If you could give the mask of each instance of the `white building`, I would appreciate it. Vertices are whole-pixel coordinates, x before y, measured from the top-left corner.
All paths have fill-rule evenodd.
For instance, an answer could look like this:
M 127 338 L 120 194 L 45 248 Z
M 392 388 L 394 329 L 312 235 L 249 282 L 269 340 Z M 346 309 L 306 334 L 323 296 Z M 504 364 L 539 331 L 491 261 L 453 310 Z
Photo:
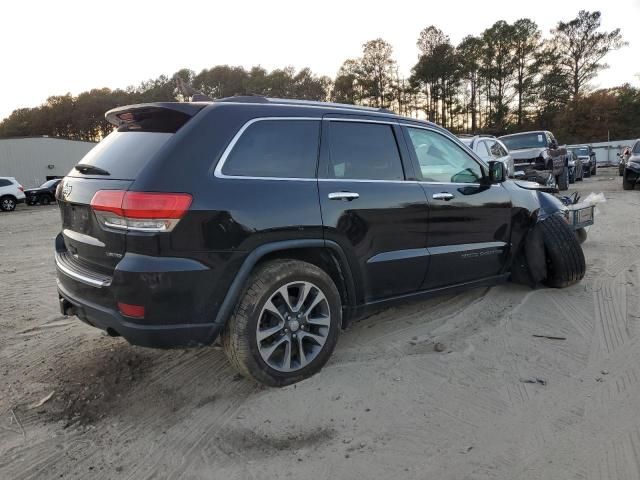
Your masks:
M 39 186 L 47 180 L 65 176 L 82 157 L 97 144 L 92 142 L 76 141 L 50 137 L 28 137 L 21 138 L 0 139 L 0 176 L 14 177 L 26 188 Z

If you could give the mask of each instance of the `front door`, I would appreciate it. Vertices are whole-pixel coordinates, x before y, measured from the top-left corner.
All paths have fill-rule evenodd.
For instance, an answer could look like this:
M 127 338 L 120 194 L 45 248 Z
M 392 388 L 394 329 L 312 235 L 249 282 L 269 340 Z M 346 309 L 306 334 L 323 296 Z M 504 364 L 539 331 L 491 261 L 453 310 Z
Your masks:
M 358 284 L 364 285 L 358 301 L 368 302 L 419 290 L 427 268 L 426 234 L 428 207 L 424 192 L 414 177 L 413 167 L 399 126 L 391 121 L 369 120 L 356 116 L 323 119 L 321 158 L 318 184 L 325 238 L 338 243 L 347 255 Z
M 430 213 L 427 243 L 430 259 L 429 268 L 421 288 L 432 289 L 476 280 L 500 274 L 508 255 L 510 235 L 511 204 L 508 192 L 500 185 L 490 185 L 487 180 L 486 166 L 467 152 L 463 147 L 443 133 L 433 129 L 404 127 L 413 156 L 430 208 Z

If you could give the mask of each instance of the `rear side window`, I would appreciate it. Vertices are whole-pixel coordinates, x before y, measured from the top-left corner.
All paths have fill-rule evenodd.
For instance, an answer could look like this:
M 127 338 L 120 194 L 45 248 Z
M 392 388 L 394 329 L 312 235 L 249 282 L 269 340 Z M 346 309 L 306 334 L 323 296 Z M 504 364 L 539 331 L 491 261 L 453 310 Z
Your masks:
M 639 154 L 640 152 L 640 140 L 638 143 L 637 141 L 634 147 L 633 152 L 635 154 Z
M 330 126 L 329 139 L 330 160 L 329 165 L 328 177 L 338 179 L 389 180 L 404 180 L 404 174 L 396 140 L 391 125 L 383 124 L 333 121 Z
M 263 120 L 250 124 L 242 134 L 232 149 L 222 168 L 222 174 L 230 176 L 266 177 L 287 178 L 315 178 L 319 144 L 320 126 L 320 120 Z
M 172 136 L 172 133 L 165 133 L 134 131 L 124 132 L 114 131 L 106 137 L 83 157 L 79 164 L 95 166 L 109 173 L 103 178 L 116 179 L 134 180 L 145 165 L 162 147 Z M 83 176 L 78 170 L 74 169 L 70 172 L 70 176 Z
M 13 183 L 6 179 L 0 179 L 0 187 L 4 187 L 12 185 L 12 184 Z
M 489 157 L 489 151 L 488 153 L 486 142 L 482 141 L 479 141 L 476 148 L 476 152 L 481 158 L 485 159 Z

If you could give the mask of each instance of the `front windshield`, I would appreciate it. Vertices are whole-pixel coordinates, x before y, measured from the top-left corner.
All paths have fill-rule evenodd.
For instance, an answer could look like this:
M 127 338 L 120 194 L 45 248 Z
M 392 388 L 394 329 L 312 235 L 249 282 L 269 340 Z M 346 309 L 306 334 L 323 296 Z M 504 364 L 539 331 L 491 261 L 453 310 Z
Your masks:
M 578 156 L 589 156 L 589 153 L 588 148 L 584 147 L 579 147 L 581 148 L 575 148 L 569 149 Z
M 529 133 L 525 134 L 522 134 L 504 137 L 499 138 L 506 145 L 509 150 L 516 150 L 541 147 L 546 147 L 546 142 L 545 135 L 542 133 Z
M 44 183 L 39 187 L 41 188 L 49 188 L 56 184 L 55 183 L 59 181 L 58 179 L 52 179 L 54 180 L 49 180 Z

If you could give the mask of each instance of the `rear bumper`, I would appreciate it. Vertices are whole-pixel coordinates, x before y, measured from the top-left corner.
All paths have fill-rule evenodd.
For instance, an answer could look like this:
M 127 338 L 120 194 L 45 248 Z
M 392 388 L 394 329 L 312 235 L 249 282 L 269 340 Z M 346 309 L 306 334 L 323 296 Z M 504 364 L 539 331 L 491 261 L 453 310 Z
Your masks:
M 86 323 L 115 335 L 120 335 L 133 344 L 148 347 L 166 348 L 200 346 L 212 344 L 223 326 L 215 322 L 220 303 L 212 292 L 214 286 L 222 285 L 218 268 L 209 267 L 193 259 L 172 257 L 155 257 L 130 253 L 126 253 L 112 272 L 103 271 L 99 272 L 84 262 L 80 262 L 64 248 L 64 243 L 60 234 L 56 240 L 56 256 L 57 283 L 61 310 L 64 314 L 77 316 Z M 144 318 L 133 318 L 120 314 L 118 302 L 144 307 Z
M 58 290 L 61 313 L 65 315 L 74 315 L 87 324 L 105 331 L 114 336 L 121 336 L 134 345 L 153 348 L 170 348 L 204 346 L 213 342 L 221 330 L 221 326 L 214 324 L 145 325 L 131 322 L 117 311 L 83 299 L 76 298 L 58 281 Z

